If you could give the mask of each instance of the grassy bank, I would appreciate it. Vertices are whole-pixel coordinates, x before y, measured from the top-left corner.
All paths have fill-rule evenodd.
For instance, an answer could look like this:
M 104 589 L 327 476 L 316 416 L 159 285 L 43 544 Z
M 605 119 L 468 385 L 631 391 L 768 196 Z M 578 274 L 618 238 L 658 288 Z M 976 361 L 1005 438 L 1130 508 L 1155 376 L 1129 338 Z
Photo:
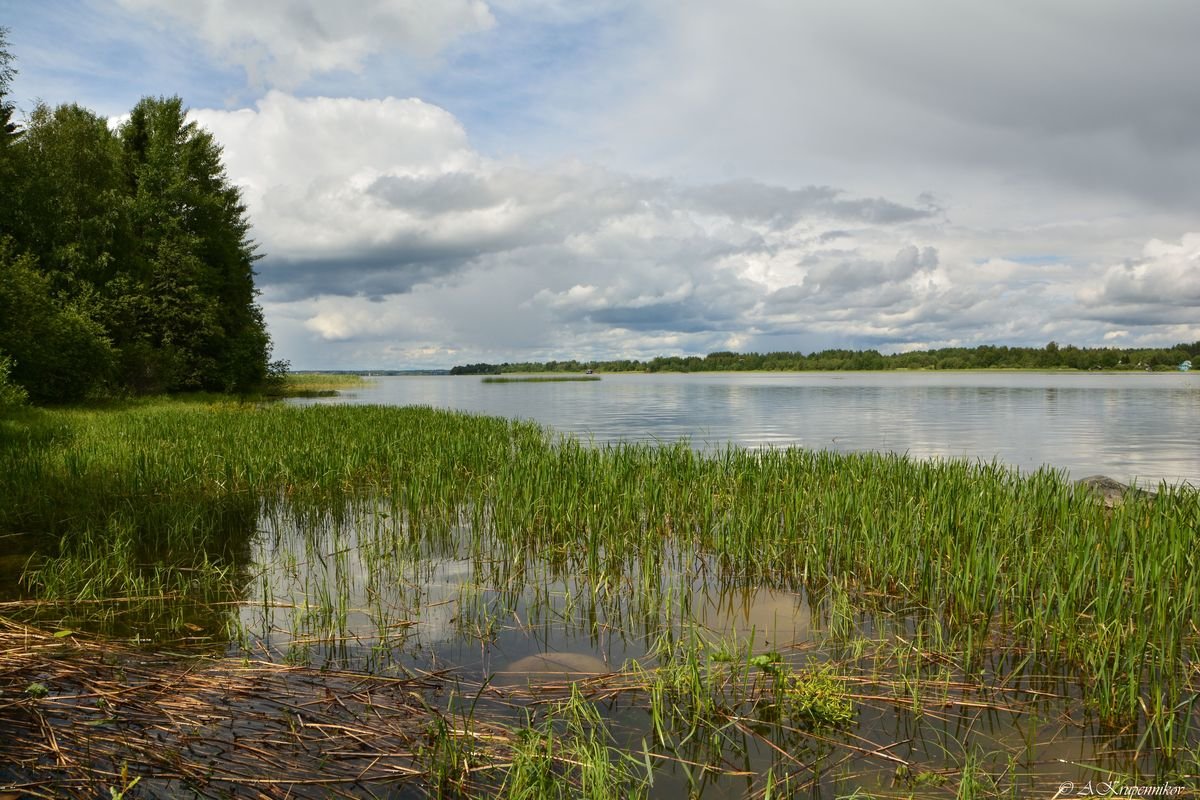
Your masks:
M 367 384 L 366 379 L 360 375 L 340 373 L 335 374 L 325 373 L 289 373 L 277 384 L 268 388 L 267 395 L 273 397 L 324 397 L 335 396 L 339 391 L 357 389 Z
M 948 659 L 968 683 L 995 654 L 1015 672 L 1025 664 L 1054 664 L 1077 684 L 1087 715 L 1141 737 L 1136 749 L 1177 755 L 1197 746 L 1194 711 L 1200 596 L 1196 523 L 1200 502 L 1195 492 L 1170 489 L 1107 509 L 1052 470 L 1024 476 L 1000 465 L 917 461 L 894 455 L 734 449 L 703 455 L 683 445 L 590 447 L 557 439 L 533 424 L 421 408 L 264 406 L 216 401 L 157 401 L 104 410 L 31 411 L 4 424 L 0 439 L 0 535 L 8 550 L 28 559 L 22 583 L 27 600 L 59 603 L 58 625 L 90 624 L 105 613 L 126 619 L 124 633 L 178 640 L 197 628 L 209 635 L 223 627 L 221 608 L 244 597 L 253 543 L 267 520 L 283 515 L 307 531 L 333 531 L 309 557 L 341 559 L 349 547 L 368 548 L 364 563 L 377 572 L 460 538 L 497 587 L 540 583 L 532 558 L 580 583 L 579 605 L 632 596 L 651 637 L 656 615 L 677 607 L 690 577 L 674 578 L 672 561 L 695 561 L 723 584 L 796 590 L 829 602 L 831 619 L 852 619 L 862 609 L 898 610 L 919 623 L 906 635 L 921 659 Z M 727 732 L 741 701 L 711 704 L 698 688 L 722 679 L 709 666 L 733 661 L 754 667 L 744 677 L 795 693 L 803 685 L 768 652 L 665 641 L 661 666 L 695 665 L 691 673 L 655 672 L 637 684 L 663 720 L 710 718 Z M 315 603 L 331 639 L 338 633 L 339 600 Z M 924 668 L 899 665 L 893 653 L 878 669 L 919 678 Z M 660 745 L 695 741 L 663 724 Z M 473 622 L 482 630 L 503 612 L 484 608 Z M 346 517 L 360 540 L 337 538 Z M 993 675 L 990 691 L 1004 692 L 1004 679 Z M 593 747 L 580 727 L 577 746 Z M 760 712 L 771 704 L 744 701 Z
M 167 552 L 182 568 L 230 556 L 221 548 L 230 531 L 254 526 L 262 505 L 286 501 L 335 509 L 356 496 L 378 494 L 432 525 L 466 507 L 488 510 L 475 535 L 555 551 L 585 563 L 645 556 L 665 538 L 692 541 L 729 571 L 773 585 L 846 579 L 858 589 L 905 599 L 944 618 L 956 634 L 981 640 L 1000 630 L 1025 645 L 1088 666 L 1097 682 L 1091 691 L 1108 716 L 1133 714 L 1143 700 L 1140 677 L 1169 684 L 1200 615 L 1200 570 L 1195 570 L 1197 493 L 1171 490 L 1106 511 L 1050 470 L 1024 476 L 998 465 L 916 461 L 893 455 L 731 449 L 701 456 L 686 446 L 620 445 L 595 450 L 573 441 L 557 442 L 535 425 L 419 408 L 298 408 L 166 402 L 121 410 L 32 412 L 22 423 L 9 423 L 0 448 L 0 531 L 24 537 L 60 561 L 37 580 L 65 582 L 71 558 L 81 553 L 162 565 Z M 136 594 L 139 570 L 105 568 L 119 590 Z M 86 568 L 75 583 L 101 597 L 109 588 L 86 579 Z

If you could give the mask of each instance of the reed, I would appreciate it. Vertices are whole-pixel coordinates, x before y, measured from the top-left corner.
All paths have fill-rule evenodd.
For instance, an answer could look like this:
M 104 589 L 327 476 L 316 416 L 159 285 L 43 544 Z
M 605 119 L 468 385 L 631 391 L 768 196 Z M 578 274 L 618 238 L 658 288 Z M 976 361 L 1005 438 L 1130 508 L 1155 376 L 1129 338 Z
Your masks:
M 368 382 L 362 375 L 343 373 L 288 373 L 275 383 L 268 386 L 265 394 L 270 397 L 325 397 L 336 396 L 340 391 L 360 388 Z
M 577 685 L 572 685 L 567 696 L 548 705 L 537 717 L 530 715 L 525 725 L 515 731 L 512 762 L 497 795 L 514 800 L 541 800 L 551 798 L 585 798 L 589 800 L 619 800 L 645 797 L 650 775 L 640 775 L 633 760 L 623 758 L 594 704 L 584 697 Z
M 264 626 L 283 613 L 300 663 L 319 653 L 334 666 L 352 661 L 351 645 L 373 648 L 380 670 L 403 633 L 396 611 L 414 604 L 400 595 L 401 575 L 440 554 L 469 558 L 479 587 L 462 598 L 462 629 L 487 640 L 524 591 L 542 592 L 526 625 L 577 624 L 598 632 L 601 620 L 621 616 L 650 640 L 687 619 L 697 563 L 720 585 L 805 590 L 811 597 L 828 597 L 831 632 L 851 648 L 857 608 L 899 608 L 920 618 L 911 657 L 884 659 L 908 682 L 907 699 L 918 710 L 938 693 L 923 665 L 934 654 L 954 654 L 964 674 L 975 674 L 992 654 L 1057 664 L 1077 681 L 1088 709 L 1108 726 L 1143 726 L 1146 744 L 1176 756 L 1197 750 L 1194 703 L 1200 616 L 1200 574 L 1196 560 L 1200 494 L 1177 486 L 1106 509 L 1053 469 L 1023 475 L 994 463 L 919 461 L 896 455 L 728 448 L 703 454 L 685 444 L 588 446 L 527 423 L 418 408 L 270 406 L 204 399 L 131 403 L 118 409 L 31 411 L 7 422 L 0 436 L 0 532 L 21 542 L 30 560 L 22 583 L 29 598 L 83 606 L 159 597 L 165 615 L 239 596 L 262 583 Z M 712 683 L 722 674 L 703 643 L 686 644 L 663 663 L 662 680 L 647 695 L 662 742 L 713 733 Z M 754 667 L 751 654 L 729 646 L 746 672 L 771 681 L 784 716 L 797 717 L 804 703 L 794 669 Z M 263 550 L 289 524 L 304 532 L 298 550 Z M 355 615 L 371 615 L 377 632 L 368 642 L 352 631 Z M 179 616 L 172 635 L 195 623 Z M 205 636 L 230 629 L 214 620 Z M 263 563 L 274 564 L 270 576 L 252 571 Z

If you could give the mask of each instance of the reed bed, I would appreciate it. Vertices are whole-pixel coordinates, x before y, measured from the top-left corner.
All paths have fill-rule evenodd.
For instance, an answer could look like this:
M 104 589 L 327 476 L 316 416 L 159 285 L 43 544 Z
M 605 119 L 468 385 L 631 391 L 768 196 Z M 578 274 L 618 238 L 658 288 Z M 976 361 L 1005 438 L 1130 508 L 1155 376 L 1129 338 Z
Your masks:
M 340 391 L 361 388 L 367 381 L 362 375 L 342 373 L 288 373 L 277 383 L 269 387 L 266 394 L 272 397 L 335 397 Z
M 628 444 L 597 448 L 553 437 L 531 424 L 416 408 L 345 407 L 317 408 L 166 404 L 118 412 L 46 412 L 23 432 L 9 433 L 0 447 L 0 530 L 37 535 L 45 562 L 29 579 L 49 591 L 49 574 L 66 575 L 76 559 L 95 565 L 123 553 L 111 573 L 156 570 L 234 567 L 263 507 L 286 502 L 341 513 L 349 501 L 370 491 L 409 515 L 411 537 L 447 530 L 463 508 L 475 509 L 470 524 L 479 539 L 550 554 L 591 570 L 643 560 L 652 567 L 666 540 L 692 543 L 733 579 L 770 585 L 822 585 L 834 578 L 850 580 L 853 590 L 901 597 L 941 616 L 957 644 L 984 646 L 995 632 L 1039 654 L 1061 658 L 1082 668 L 1092 684 L 1090 695 L 1103 716 L 1116 720 L 1137 715 L 1151 686 L 1178 701 L 1200 623 L 1200 572 L 1196 563 L 1200 493 L 1170 487 L 1107 510 L 1050 469 L 1025 476 L 996 464 L 916 461 L 897 455 L 732 449 L 705 456 L 683 444 L 658 447 Z M 96 589 L 83 569 L 78 591 Z M 115 549 L 97 543 L 126 541 Z
M 168 597 L 202 606 L 244 593 L 262 520 L 290 514 L 311 530 L 336 530 L 367 506 L 377 527 L 370 540 L 353 543 L 382 575 L 395 562 L 457 547 L 462 536 L 481 573 L 504 594 L 554 575 L 580 575 L 578 606 L 583 610 L 614 597 L 634 598 L 648 636 L 687 591 L 687 578 L 675 577 L 680 559 L 694 559 L 721 585 L 787 588 L 830 599 L 832 625 L 869 606 L 920 617 L 915 648 L 925 658 L 954 657 L 969 676 L 997 652 L 1012 662 L 1052 664 L 1076 683 L 1087 713 L 1112 729 L 1130 731 L 1168 763 L 1199 749 L 1196 715 L 1200 602 L 1197 536 L 1200 494 L 1168 485 L 1109 509 L 1052 469 L 1025 475 L 993 463 L 919 461 L 896 455 L 732 448 L 703 454 L 685 444 L 587 446 L 526 423 L 421 408 L 351 407 L 309 408 L 167 401 L 111 410 L 35 411 L 5 423 L 0 437 L 0 531 L 29 550 L 24 589 L 33 599 L 58 600 L 71 610 L 116 597 Z M 332 592 L 313 624 L 332 637 L 350 609 Z M 482 607 L 475 621 L 482 637 L 497 611 Z M 345 553 L 348 546 L 320 546 L 305 558 Z M 179 617 L 170 636 L 195 623 Z M 927 688 L 918 671 L 910 687 Z

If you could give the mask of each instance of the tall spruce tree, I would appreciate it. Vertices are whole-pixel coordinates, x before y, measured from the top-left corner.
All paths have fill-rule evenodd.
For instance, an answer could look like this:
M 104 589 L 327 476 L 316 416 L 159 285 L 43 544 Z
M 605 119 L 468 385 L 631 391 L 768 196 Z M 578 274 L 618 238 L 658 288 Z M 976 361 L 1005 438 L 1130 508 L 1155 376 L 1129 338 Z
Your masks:
M 248 236 L 249 224 L 238 189 L 229 182 L 221 162 L 221 149 L 209 133 L 188 120 L 180 98 L 143 98 L 119 130 L 130 209 L 131 234 L 136 245 L 127 265 L 116 280 L 121 291 L 114 297 L 114 320 L 127 319 L 130 325 L 114 324 L 112 329 L 122 353 L 126 378 L 131 384 L 151 388 L 237 391 L 254 387 L 266 377 L 270 345 L 260 310 L 255 301 L 253 264 L 257 257 Z

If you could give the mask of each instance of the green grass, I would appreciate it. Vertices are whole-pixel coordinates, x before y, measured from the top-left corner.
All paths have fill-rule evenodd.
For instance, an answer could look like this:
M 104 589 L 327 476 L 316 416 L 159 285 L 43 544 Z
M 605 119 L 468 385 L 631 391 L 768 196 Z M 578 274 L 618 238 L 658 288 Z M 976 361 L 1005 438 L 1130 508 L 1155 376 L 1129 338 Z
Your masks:
M 562 553 L 593 569 L 608 559 L 655 558 L 664 537 L 693 542 L 731 575 L 772 585 L 848 579 L 859 590 L 903 597 L 938 614 L 961 642 L 981 644 L 999 632 L 1034 650 L 1083 665 L 1094 682 L 1089 691 L 1108 718 L 1137 711 L 1144 678 L 1165 685 L 1193 642 L 1193 626 L 1200 621 L 1200 573 L 1195 563 L 1197 493 L 1167 490 L 1152 498 L 1134 498 L 1110 512 L 1075 491 L 1062 475 L 1047 469 L 1025 477 L 999 465 L 917 461 L 894 455 L 734 449 L 704 456 L 683 445 L 659 447 L 626 444 L 592 449 L 570 440 L 559 443 L 535 425 L 420 408 L 294 408 L 215 403 L 166 402 L 113 411 L 62 410 L 32 413 L 0 442 L 0 531 L 34 533 L 50 546 L 50 558 L 100 558 L 106 550 L 123 564 L 169 562 L 190 569 L 200 561 L 236 561 L 237 542 L 254 528 L 261 506 L 289 502 L 336 511 L 352 498 L 381 493 L 433 531 L 465 507 L 488 512 L 475 534 L 502 543 Z
M 362 406 L 308 407 L 244 404 L 210 399 L 139 402 L 106 409 L 30 410 L 6 421 L 0 431 L 0 535 L 18 534 L 31 555 L 23 586 L 31 597 L 94 606 L 105 598 L 137 606 L 140 622 L 186 627 L 177 603 L 201 606 L 243 595 L 263 521 L 287 516 L 308 536 L 303 560 L 322 563 L 331 580 L 309 589 L 309 605 L 294 610 L 296 627 L 334 644 L 347 629 L 349 549 L 365 564 L 375 598 L 396 589 L 395 564 L 453 550 L 461 538 L 495 596 L 462 599 L 463 625 L 485 639 L 516 586 L 548 592 L 548 577 L 571 575 L 582 588 L 568 603 L 627 602 L 633 616 L 662 624 L 688 595 L 676 561 L 695 556 L 721 585 L 805 589 L 811 597 L 830 597 L 830 633 L 849 640 L 853 602 L 904 609 L 922 620 L 892 663 L 901 679 L 912 678 L 913 708 L 919 710 L 929 689 L 924 663 L 952 653 L 968 675 L 988 652 L 1050 664 L 1077 678 L 1088 711 L 1109 726 L 1145 725 L 1145 742 L 1162 752 L 1185 753 L 1197 748 L 1191 705 L 1197 686 L 1200 584 L 1197 492 L 1170 487 L 1107 510 L 1052 469 L 1024 475 L 996 464 L 915 460 L 896 455 L 729 448 L 709 454 L 680 445 L 620 444 L 597 448 L 555 437 L 533 424 L 429 409 Z M 757 689 L 732 696 L 795 728 L 842 724 L 854 714 L 834 675 L 819 669 L 797 670 L 764 653 L 690 640 L 668 646 L 643 690 L 663 743 L 710 740 L 725 676 Z M 552 729 L 534 725 L 524 740 L 524 775 L 535 783 L 546 775 L 538 761 Z M 598 785 L 610 786 L 594 741 L 575 737 L 571 763 L 595 765 Z M 972 762 L 958 789 L 975 793 Z
M 563 700 L 551 703 L 537 719 L 529 719 L 524 726 L 514 731 L 512 764 L 499 791 L 500 796 L 514 800 L 541 800 L 547 798 L 586 798 L 590 800 L 633 800 L 646 796 L 648 775 L 642 776 L 633 761 L 622 757 L 595 705 L 584 698 L 577 687 Z
M 267 393 L 270 397 L 323 397 L 334 396 L 343 390 L 361 388 L 368 383 L 363 376 L 354 374 L 306 373 L 290 373 L 283 377 L 281 383 L 270 388 Z

